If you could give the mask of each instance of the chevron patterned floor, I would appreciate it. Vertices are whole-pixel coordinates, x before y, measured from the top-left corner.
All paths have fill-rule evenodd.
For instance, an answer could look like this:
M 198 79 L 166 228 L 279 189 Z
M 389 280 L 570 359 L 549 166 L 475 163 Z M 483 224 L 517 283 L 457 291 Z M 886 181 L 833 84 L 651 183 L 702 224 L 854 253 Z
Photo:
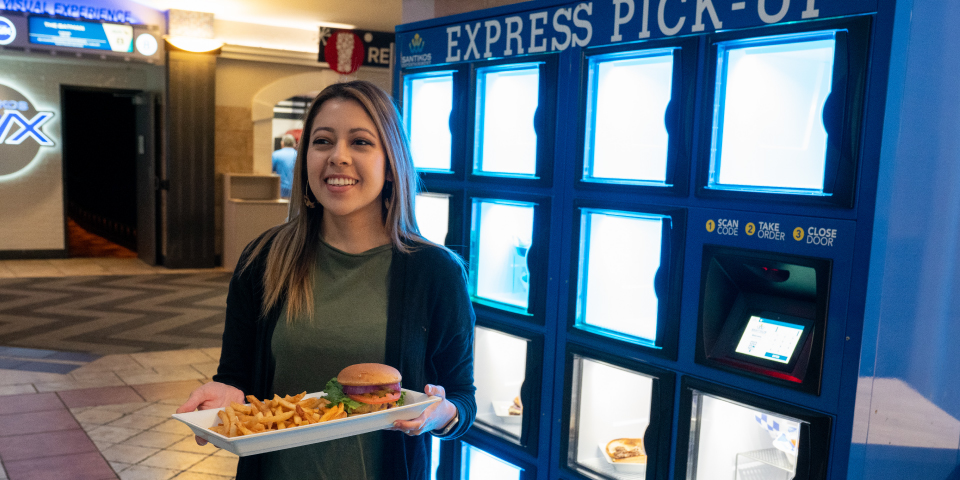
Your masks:
M 142 479 L 231 480 L 236 471 L 237 457 L 214 448 L 197 446 L 190 431 L 168 416 L 201 384 L 208 381 L 216 370 L 230 273 L 222 269 L 172 270 L 147 265 L 135 258 L 74 258 L 66 259 L 0 261 L 0 480 L 34 480 L 40 478 L 137 480 Z
M 201 273 L 179 274 L 174 273 L 118 276 L 83 276 L 48 278 L 0 278 L 0 345 L 71 352 L 82 352 L 96 355 L 119 354 L 210 347 L 219 347 L 223 328 L 227 289 L 231 273 L 220 271 L 210 271 Z

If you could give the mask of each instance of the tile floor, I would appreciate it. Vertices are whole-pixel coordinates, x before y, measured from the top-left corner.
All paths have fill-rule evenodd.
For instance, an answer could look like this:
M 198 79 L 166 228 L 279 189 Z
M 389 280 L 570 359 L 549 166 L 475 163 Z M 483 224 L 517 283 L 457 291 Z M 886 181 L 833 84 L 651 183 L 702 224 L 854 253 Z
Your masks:
M 143 480 L 229 480 L 235 476 L 237 457 L 209 445 L 197 446 L 190 429 L 169 417 L 194 388 L 209 380 L 216 370 L 220 348 L 211 348 L 116 355 L 28 358 L 40 350 L 6 348 L 0 363 L 0 480 L 44 480 L 53 479 L 98 480 L 104 479 Z M 147 265 L 136 258 L 74 258 L 45 260 L 0 260 L 0 278 L 14 278 L 209 272 L 223 269 L 175 270 Z M 26 368 L 28 360 L 42 365 Z
M 227 480 L 233 478 L 238 458 L 211 445 L 197 446 L 188 427 L 169 417 L 194 388 L 209 380 L 215 371 L 219 355 L 219 348 L 198 349 L 102 356 L 65 374 L 5 369 L 0 370 L 0 480 L 26 480 L 60 478 L 83 480 L 117 479 L 126 480 L 150 479 Z

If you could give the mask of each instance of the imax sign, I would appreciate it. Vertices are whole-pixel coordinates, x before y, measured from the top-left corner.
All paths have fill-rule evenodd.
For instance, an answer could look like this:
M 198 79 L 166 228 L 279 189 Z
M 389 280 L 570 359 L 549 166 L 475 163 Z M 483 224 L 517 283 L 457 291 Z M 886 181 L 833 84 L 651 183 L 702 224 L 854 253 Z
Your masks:
M 0 176 L 6 175 L 17 172 L 32 162 L 42 147 L 51 147 L 56 144 L 47 133 L 43 131 L 43 127 L 54 117 L 54 113 L 49 111 L 38 111 L 32 103 L 23 95 L 13 88 L 0 84 Z
M 5 111 L 0 118 L 0 142 L 9 145 L 18 145 L 28 138 L 32 138 L 42 146 L 53 146 L 54 142 L 47 137 L 44 133 L 39 130 L 41 126 L 54 116 L 51 112 L 39 112 L 33 118 L 28 120 L 22 113 L 15 111 Z M 14 135 L 8 135 L 15 126 L 20 128 Z

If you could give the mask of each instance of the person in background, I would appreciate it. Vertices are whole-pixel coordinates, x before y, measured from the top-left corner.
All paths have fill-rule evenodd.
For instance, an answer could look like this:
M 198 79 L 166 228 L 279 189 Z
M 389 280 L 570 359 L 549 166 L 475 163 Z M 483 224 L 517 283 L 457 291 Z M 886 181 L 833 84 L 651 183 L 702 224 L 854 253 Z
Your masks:
M 281 149 L 275 151 L 272 155 L 272 171 L 280 176 L 281 180 L 281 198 L 289 198 L 291 194 L 291 188 L 293 177 L 293 169 L 297 158 L 296 141 L 292 135 L 288 134 L 284 134 L 281 139 Z
M 230 283 L 220 363 L 213 381 L 197 388 L 176 412 L 220 408 L 253 394 L 260 399 L 322 390 L 343 368 L 356 363 L 384 363 L 400 370 L 403 386 L 443 398 L 414 420 L 396 421 L 390 429 L 315 444 L 240 458 L 236 479 L 358 479 L 429 480 L 431 435 L 443 440 L 461 437 L 473 423 L 477 410 L 473 380 L 475 314 L 467 290 L 462 260 L 449 250 L 420 236 L 414 215 L 417 178 L 397 110 L 387 93 L 365 81 L 333 84 L 322 91 L 309 109 L 295 165 L 289 221 L 264 233 L 246 248 Z

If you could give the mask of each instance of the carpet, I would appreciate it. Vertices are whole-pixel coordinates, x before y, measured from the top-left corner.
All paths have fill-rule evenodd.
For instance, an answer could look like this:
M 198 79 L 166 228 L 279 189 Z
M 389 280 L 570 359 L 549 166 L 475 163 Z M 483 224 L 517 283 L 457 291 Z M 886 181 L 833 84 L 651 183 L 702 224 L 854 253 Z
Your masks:
M 82 352 L 98 355 L 119 354 L 192 348 L 219 347 L 224 324 L 227 290 L 231 274 L 223 272 L 206 273 L 115 276 L 88 276 L 49 278 L 18 278 L 0 279 L 0 346 L 33 348 L 69 352 Z

